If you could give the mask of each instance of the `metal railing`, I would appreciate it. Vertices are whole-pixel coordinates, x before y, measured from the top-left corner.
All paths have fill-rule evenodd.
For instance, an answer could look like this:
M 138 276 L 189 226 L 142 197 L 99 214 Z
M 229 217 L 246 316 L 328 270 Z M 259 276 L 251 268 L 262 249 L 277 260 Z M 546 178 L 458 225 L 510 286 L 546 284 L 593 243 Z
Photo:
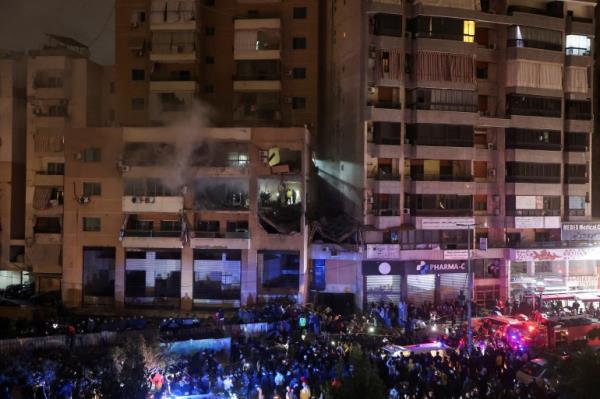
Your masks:
M 530 48 L 534 48 L 546 50 L 557 51 L 562 51 L 562 44 L 529 39 L 508 39 L 507 43 L 507 47 L 511 47 L 524 48 L 522 47 Z
M 125 237 L 148 237 L 152 238 L 169 237 L 178 237 L 181 235 L 181 231 L 161 231 L 147 230 L 125 229 Z
M 464 182 L 468 182 L 473 181 L 473 175 L 454 175 L 432 174 L 411 174 L 411 179 L 417 181 L 437 181 Z
M 566 51 L 566 55 L 577 56 L 591 56 L 591 49 L 587 48 L 573 47 L 568 47 L 564 50 Z

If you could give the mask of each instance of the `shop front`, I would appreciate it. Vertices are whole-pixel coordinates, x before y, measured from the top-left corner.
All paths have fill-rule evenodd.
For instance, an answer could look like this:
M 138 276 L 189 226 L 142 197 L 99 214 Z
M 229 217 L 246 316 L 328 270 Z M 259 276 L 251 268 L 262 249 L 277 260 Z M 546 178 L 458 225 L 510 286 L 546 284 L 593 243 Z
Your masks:
M 447 260 L 427 261 L 363 261 L 363 288 L 365 305 L 374 302 L 398 302 L 403 299 L 412 304 L 453 302 L 457 300 L 462 291 L 465 296 L 468 283 L 467 262 L 462 260 Z

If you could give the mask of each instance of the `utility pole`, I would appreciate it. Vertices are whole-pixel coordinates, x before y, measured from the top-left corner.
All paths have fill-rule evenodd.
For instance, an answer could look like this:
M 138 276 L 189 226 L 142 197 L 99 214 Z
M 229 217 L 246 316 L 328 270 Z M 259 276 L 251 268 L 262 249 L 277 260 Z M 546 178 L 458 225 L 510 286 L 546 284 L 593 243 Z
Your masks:
M 471 355 L 473 347 L 472 315 L 473 280 L 472 276 L 471 251 L 471 230 L 477 225 L 474 223 L 470 224 L 458 224 L 456 226 L 467 227 L 468 242 L 467 243 L 467 276 L 468 280 L 467 289 L 467 351 L 469 355 Z

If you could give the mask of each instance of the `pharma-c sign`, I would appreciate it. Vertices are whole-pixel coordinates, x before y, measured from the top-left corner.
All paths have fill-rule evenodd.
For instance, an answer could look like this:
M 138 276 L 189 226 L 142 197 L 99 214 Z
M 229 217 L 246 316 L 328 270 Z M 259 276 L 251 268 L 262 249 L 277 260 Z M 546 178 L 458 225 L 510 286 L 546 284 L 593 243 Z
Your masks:
M 406 269 L 407 274 L 419 274 L 423 275 L 430 274 L 461 273 L 467 273 L 467 263 L 463 261 L 450 262 L 446 261 L 419 261 L 417 262 L 408 262 Z

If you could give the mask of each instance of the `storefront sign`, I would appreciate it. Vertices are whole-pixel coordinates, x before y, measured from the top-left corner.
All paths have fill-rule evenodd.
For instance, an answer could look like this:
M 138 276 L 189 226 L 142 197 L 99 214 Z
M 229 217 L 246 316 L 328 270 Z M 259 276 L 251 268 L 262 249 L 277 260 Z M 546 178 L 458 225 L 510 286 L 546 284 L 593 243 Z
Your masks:
M 600 260 L 600 247 L 588 247 L 584 248 L 568 248 L 546 249 L 511 249 L 510 259 L 513 261 L 537 261 L 582 260 Z
M 474 218 L 470 217 L 458 218 L 417 218 L 417 228 L 424 230 L 466 230 L 473 227 L 469 227 L 475 224 Z
M 600 241 L 600 222 L 565 222 L 562 224 L 561 235 L 561 239 L 565 241 Z
M 367 259 L 398 259 L 400 255 L 400 246 L 397 244 L 367 244 Z
M 407 275 L 408 274 L 418 274 L 423 275 L 434 274 L 457 273 L 467 273 L 467 261 L 414 261 L 412 262 L 404 262 Z
M 514 219 L 515 224 L 515 228 L 561 228 L 560 216 L 550 216 L 546 217 L 538 216 L 540 217 L 532 216 L 516 216 Z
M 403 274 L 403 262 L 397 261 L 362 261 L 362 273 L 364 276 L 369 275 L 398 275 Z
M 464 260 L 468 258 L 468 251 L 469 250 L 466 249 L 462 250 L 445 250 L 444 253 L 444 259 L 447 260 Z M 473 250 L 471 254 L 473 257 Z

